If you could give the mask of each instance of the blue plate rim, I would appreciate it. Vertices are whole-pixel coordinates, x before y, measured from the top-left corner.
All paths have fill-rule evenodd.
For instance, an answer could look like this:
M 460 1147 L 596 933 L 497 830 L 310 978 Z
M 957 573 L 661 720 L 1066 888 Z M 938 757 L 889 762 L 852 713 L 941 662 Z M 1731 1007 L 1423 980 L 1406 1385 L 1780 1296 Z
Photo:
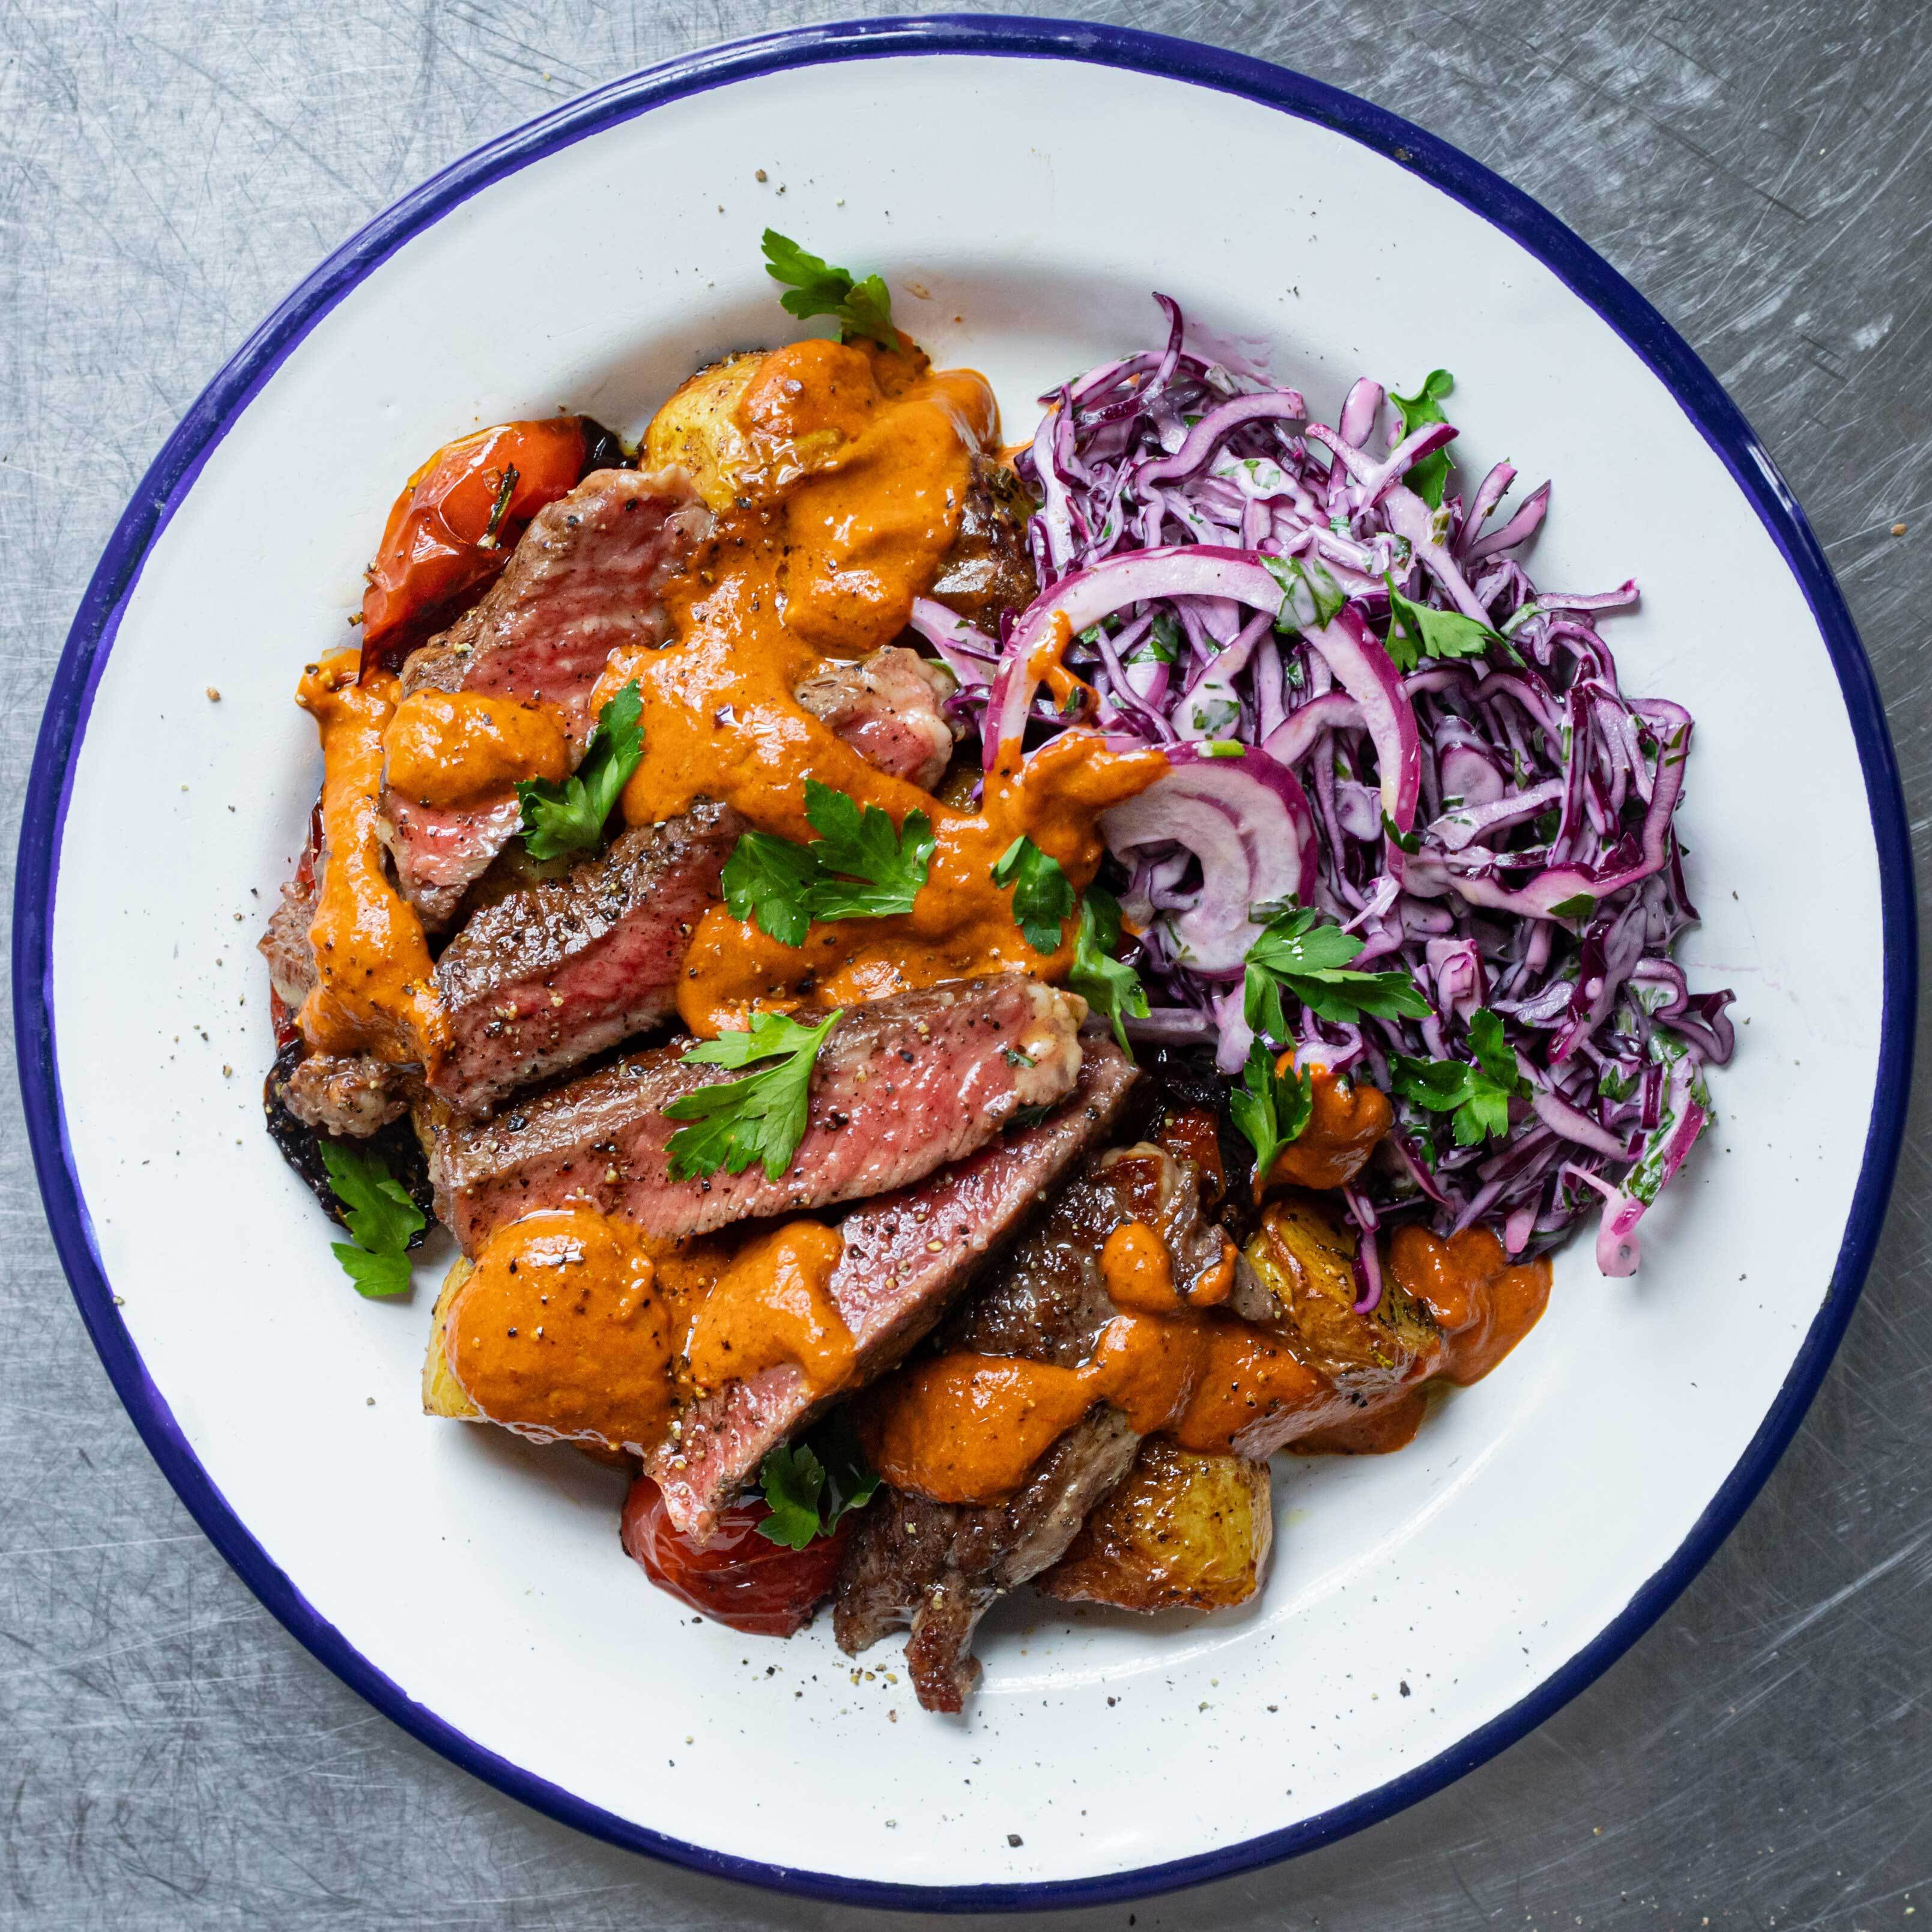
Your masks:
M 111 537 L 82 598 L 56 670 L 32 765 L 19 847 L 12 962 L 17 1068 L 36 1172 L 56 1245 L 92 1340 L 144 1441 L 194 1519 L 252 1591 L 301 1642 L 350 1687 L 433 1750 L 516 1798 L 591 1834 L 700 1872 L 848 1905 L 967 1912 L 1078 1906 L 1126 1900 L 1244 1871 L 1304 1852 L 1383 1820 L 1444 1786 L 1525 1735 L 1594 1681 L 1656 1620 L 1708 1560 L 1766 1480 L 1814 1396 L 1860 1293 L 1883 1219 L 1900 1145 L 1912 1068 L 1918 980 L 1916 890 L 1902 789 L 1876 682 L 1841 594 L 1800 506 L 1742 413 L 1681 336 L 1612 267 L 1547 212 L 1492 172 L 1422 129 L 1339 88 L 1241 54 L 1131 28 L 1046 20 L 937 16 L 824 23 L 700 50 L 610 83 L 505 134 L 453 164 L 380 214 L 327 259 L 252 334 L 193 405 L 148 470 Z M 1289 1827 L 1180 1860 L 1088 1879 L 946 1887 L 862 1880 L 742 1859 L 653 1832 L 585 1802 L 479 1745 L 409 1696 L 314 1610 L 246 1528 L 200 1466 L 116 1312 L 68 1145 L 52 1022 L 51 939 L 59 851 L 76 757 L 98 680 L 146 558 L 225 431 L 317 322 L 392 252 L 484 188 L 541 158 L 658 105 L 766 74 L 845 60 L 951 54 L 1082 61 L 1170 78 L 1240 96 L 1327 128 L 1394 160 L 1504 231 L 1565 283 L 1638 354 L 1674 397 L 1755 508 L 1802 590 L 1838 679 L 1864 775 L 1881 880 L 1883 997 L 1877 1076 L 1861 1168 L 1829 1290 L 1762 1424 L 1682 1544 L 1594 1639 L 1517 1703 L 1432 1759 L 1359 1798 Z

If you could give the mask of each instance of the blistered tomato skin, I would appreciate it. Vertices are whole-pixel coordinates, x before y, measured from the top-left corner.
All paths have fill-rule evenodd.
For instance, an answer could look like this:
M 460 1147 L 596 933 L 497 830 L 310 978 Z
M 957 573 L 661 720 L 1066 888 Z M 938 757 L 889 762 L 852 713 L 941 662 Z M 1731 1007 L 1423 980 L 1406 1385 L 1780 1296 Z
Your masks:
M 641 1475 L 634 1480 L 623 1509 L 620 1532 L 622 1545 L 658 1587 L 707 1617 L 747 1634 L 787 1638 L 805 1626 L 814 1610 L 832 1593 L 849 1534 L 849 1522 L 797 1552 L 758 1534 L 756 1526 L 770 1513 L 762 1501 L 732 1506 L 720 1513 L 718 1532 L 709 1544 L 699 1549 L 674 1526 L 665 1512 L 661 1490 L 650 1477 Z
M 587 418 L 564 416 L 497 425 L 444 446 L 412 475 L 392 508 L 376 556 L 370 567 L 363 605 L 364 674 L 398 666 L 410 650 L 453 616 L 466 595 L 472 598 L 497 574 L 530 518 L 574 488 L 584 470 Z

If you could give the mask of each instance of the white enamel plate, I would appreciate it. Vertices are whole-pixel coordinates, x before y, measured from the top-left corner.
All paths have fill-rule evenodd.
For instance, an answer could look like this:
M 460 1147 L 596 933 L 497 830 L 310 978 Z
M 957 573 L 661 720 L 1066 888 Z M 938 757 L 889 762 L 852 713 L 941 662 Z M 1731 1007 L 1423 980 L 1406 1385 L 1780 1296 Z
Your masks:
M 1040 22 L 926 20 L 810 30 L 694 57 L 592 94 L 458 164 L 370 226 L 290 297 L 196 404 L 140 489 L 83 604 L 49 704 L 22 836 L 14 965 L 23 1088 L 50 1216 L 80 1304 L 122 1396 L 186 1504 L 254 1589 L 324 1662 L 412 1732 L 507 1791 L 591 1832 L 706 1869 L 848 1900 L 980 1907 L 1129 1895 L 1276 1858 L 1390 1814 L 1515 1738 L 1587 1682 L 1659 1614 L 1735 1521 L 1796 1425 L 1849 1315 L 1883 1213 L 1909 1071 L 1915 947 L 1904 816 L 1870 673 L 1814 540 L 1750 430 L 1681 340 L 1603 262 L 1514 190 L 1418 129 L 1294 74 L 1180 42 Z M 1154 287 L 1225 335 L 1271 339 L 1276 374 L 1330 410 L 1358 373 L 1402 388 L 1450 368 L 1466 469 L 1504 456 L 1556 487 L 1537 578 L 1578 590 L 1640 580 L 1642 613 L 1607 626 L 1628 688 L 1685 703 L 1698 722 L 1681 826 L 1705 922 L 1685 949 L 1694 983 L 1737 989 L 1740 1051 L 1714 1083 L 1720 1123 L 1645 1229 L 1641 1275 L 1600 1280 L 1586 1238 L 1561 1256 L 1547 1318 L 1492 1378 L 1442 1403 L 1411 1450 L 1390 1458 L 1282 1462 L 1273 1576 L 1246 1614 L 1147 1622 L 1014 1600 L 988 1622 L 984 1686 L 963 1720 L 922 1714 L 888 1646 L 857 1679 L 822 1626 L 785 1645 L 693 1622 L 619 1552 L 620 1480 L 574 1456 L 417 1413 L 434 1263 L 407 1306 L 361 1301 L 331 1259 L 324 1221 L 262 1133 L 258 1093 L 272 1046 L 256 936 L 298 846 L 320 770 L 312 727 L 290 702 L 301 665 L 348 640 L 363 567 L 399 482 L 430 448 L 475 425 L 572 407 L 634 434 L 678 380 L 718 352 L 790 335 L 758 255 L 766 224 L 891 284 L 896 310 L 938 361 L 981 368 L 1023 434 L 1043 388 L 1162 336 Z

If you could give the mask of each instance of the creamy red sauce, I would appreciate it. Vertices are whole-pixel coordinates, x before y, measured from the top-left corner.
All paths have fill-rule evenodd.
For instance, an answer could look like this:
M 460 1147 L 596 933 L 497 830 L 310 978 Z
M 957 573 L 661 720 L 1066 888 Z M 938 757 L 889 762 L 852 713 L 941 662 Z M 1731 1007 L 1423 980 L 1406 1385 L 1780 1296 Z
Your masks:
M 446 1049 L 448 1031 L 420 920 L 389 880 L 376 826 L 382 776 L 383 737 L 397 704 L 397 680 L 385 673 L 358 684 L 359 653 L 347 651 L 308 668 L 298 688 L 297 701 L 316 718 L 326 765 L 321 803 L 323 860 L 316 910 L 310 928 L 318 977 L 297 1018 L 310 1048 L 319 1052 L 366 1053 L 392 1064 L 434 1064 Z

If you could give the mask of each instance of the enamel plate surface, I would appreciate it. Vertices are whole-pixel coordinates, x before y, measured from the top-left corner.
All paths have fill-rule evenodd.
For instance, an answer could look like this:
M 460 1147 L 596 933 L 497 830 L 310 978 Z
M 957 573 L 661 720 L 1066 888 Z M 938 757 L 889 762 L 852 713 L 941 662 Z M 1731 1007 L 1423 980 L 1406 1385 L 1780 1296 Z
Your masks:
M 22 842 L 15 964 L 23 1084 L 49 1214 L 81 1307 L 124 1400 L 190 1509 L 259 1594 L 324 1661 L 414 1733 L 518 1796 L 611 1839 L 739 1877 L 854 1900 L 980 1906 L 1121 1897 L 1277 1858 L 1385 1815 L 1481 1760 L 1574 1694 L 1658 1615 L 1733 1523 L 1797 1424 L 1850 1310 L 1883 1210 L 1909 1069 L 1914 944 L 1902 811 L 1868 668 L 1808 529 L 1744 424 L 1687 349 L 1625 284 L 1532 203 L 1419 130 L 1284 71 L 1174 41 L 1040 22 L 935 21 L 814 30 L 702 55 L 594 94 L 459 164 L 356 238 L 262 328 L 176 433 L 126 516 L 81 610 L 49 706 Z M 635 433 L 675 382 L 719 351 L 789 335 L 758 253 L 768 221 L 833 260 L 886 273 L 897 312 L 939 362 L 980 367 L 1022 434 L 1042 388 L 1161 335 L 1156 286 L 1223 335 L 1271 339 L 1274 371 L 1329 413 L 1358 372 L 1402 388 L 1448 367 L 1466 471 L 1506 454 L 1556 493 L 1534 568 L 1544 585 L 1593 590 L 1636 576 L 1643 608 L 1606 626 L 1628 688 L 1683 701 L 1698 721 L 1682 829 L 1705 922 L 1684 951 L 1694 985 L 1737 988 L 1740 1052 L 1714 1084 L 1720 1122 L 1644 1233 L 1639 1277 L 1599 1280 L 1585 1238 L 1562 1256 L 1547 1318 L 1490 1381 L 1446 1400 L 1398 1457 L 1279 1462 L 1274 1575 L 1250 1614 L 1150 1622 L 1012 1602 L 988 1620 L 984 1687 L 963 1721 L 921 1714 L 888 1646 L 857 1681 L 823 1627 L 783 1645 L 694 1622 L 619 1553 L 620 1480 L 568 1453 L 419 1416 L 416 1382 L 442 1246 L 404 1306 L 362 1302 L 335 1268 L 324 1222 L 260 1131 L 268 990 L 254 944 L 298 847 L 320 771 L 312 727 L 290 700 L 302 663 L 350 641 L 362 570 L 400 480 L 434 446 L 476 425 L 572 406 Z M 1197 158 L 1115 178 L 1098 167 L 1131 128 L 1136 153 Z

